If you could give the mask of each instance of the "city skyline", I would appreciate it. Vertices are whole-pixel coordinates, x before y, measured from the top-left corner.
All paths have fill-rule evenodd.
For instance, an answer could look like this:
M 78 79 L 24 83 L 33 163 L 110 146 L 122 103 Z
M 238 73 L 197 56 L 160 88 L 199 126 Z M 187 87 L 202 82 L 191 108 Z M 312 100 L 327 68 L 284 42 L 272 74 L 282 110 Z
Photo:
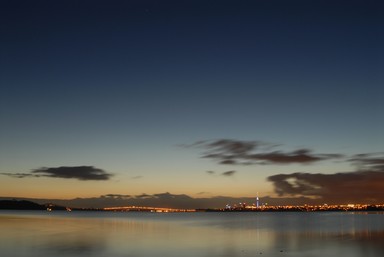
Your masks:
M 0 68 L 0 198 L 56 199 L 91 206 L 137 203 L 191 206 L 197 208 L 225 206 L 227 201 L 242 202 L 259 197 L 273 204 L 314 204 L 383 203 L 384 163 L 384 100 L 384 63 L 383 4 L 378 1 L 260 1 L 174 1 L 99 1 L 6 1 L 0 4 L 1 35 Z

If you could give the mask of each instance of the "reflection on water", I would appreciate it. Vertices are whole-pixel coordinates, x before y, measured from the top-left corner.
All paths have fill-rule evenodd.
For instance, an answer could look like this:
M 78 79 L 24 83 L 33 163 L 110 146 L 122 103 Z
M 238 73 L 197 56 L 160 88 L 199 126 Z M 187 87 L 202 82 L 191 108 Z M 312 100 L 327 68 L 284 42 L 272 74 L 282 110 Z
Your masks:
M 92 212 L 54 212 L 0 211 L 0 248 L 1 256 L 14 257 L 38 257 L 51 256 L 64 257 L 69 256 L 122 257 L 183 256 L 203 257 L 273 256 L 290 256 L 315 257 L 347 255 L 351 257 L 384 256 L 384 213 L 378 213 L 132 213 Z

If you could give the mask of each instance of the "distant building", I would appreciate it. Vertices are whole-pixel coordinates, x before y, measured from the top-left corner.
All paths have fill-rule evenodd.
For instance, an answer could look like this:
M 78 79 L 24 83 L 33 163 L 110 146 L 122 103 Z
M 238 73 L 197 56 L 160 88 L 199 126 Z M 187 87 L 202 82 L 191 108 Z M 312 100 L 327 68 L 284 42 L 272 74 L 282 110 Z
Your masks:
M 259 199 L 258 194 L 257 192 L 256 203 L 256 208 L 259 208 Z

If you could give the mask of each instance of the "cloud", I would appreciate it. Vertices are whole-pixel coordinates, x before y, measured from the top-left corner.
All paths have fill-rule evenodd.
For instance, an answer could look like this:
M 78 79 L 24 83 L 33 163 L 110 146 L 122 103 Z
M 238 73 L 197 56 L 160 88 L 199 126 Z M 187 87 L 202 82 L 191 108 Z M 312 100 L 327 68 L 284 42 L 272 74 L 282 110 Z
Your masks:
M 36 175 L 28 173 L 0 173 L 2 175 L 8 176 L 10 177 L 19 178 L 34 177 L 40 177 L 40 175 Z
M 151 197 L 152 196 L 144 193 L 140 195 L 136 195 L 135 198 L 143 199 Z
M 222 139 L 210 142 L 202 141 L 204 142 L 199 144 L 205 144 L 205 146 L 211 149 L 214 149 L 216 153 L 217 152 L 226 153 L 224 152 L 231 153 L 237 155 L 241 155 L 246 154 L 255 149 L 260 143 L 256 141 L 244 141 L 228 139 Z
M 237 161 L 232 159 L 225 159 L 221 161 L 220 160 L 220 164 L 227 164 L 232 165 L 233 164 L 237 164 Z M 204 158 L 208 158 L 210 157 L 206 157 Z
M 267 177 L 268 181 L 272 182 L 275 188 L 275 192 L 280 196 L 301 196 L 318 198 L 331 203 L 342 203 L 353 202 L 366 203 L 379 202 L 384 199 L 384 192 L 383 188 L 384 182 L 384 174 L 383 170 L 379 171 L 360 171 L 340 173 L 330 174 L 320 174 L 304 173 L 282 174 L 275 175 Z
M 280 164 L 299 163 L 303 164 L 315 162 L 335 158 L 339 158 L 342 156 L 338 154 L 313 154 L 310 150 L 306 149 L 301 149 L 294 151 L 290 152 L 286 152 L 276 151 L 267 153 L 257 154 L 252 154 L 245 157 L 260 164 Z
M 226 176 L 232 176 L 238 171 L 232 170 L 224 172 L 223 172 L 219 174 L 219 172 L 217 175 Z M 212 175 L 216 175 L 216 174 L 216 172 L 211 170 L 206 171 L 207 174 Z
M 67 179 L 90 180 L 108 180 L 113 174 L 108 173 L 101 169 L 96 168 L 92 166 L 74 166 L 70 167 L 66 166 L 60 167 L 52 167 L 50 168 L 44 167 L 37 169 L 31 171 L 31 173 L 0 173 L 0 174 L 9 176 L 17 178 L 34 177 L 42 177 L 63 178 Z
M 381 153 L 374 153 L 372 154 L 361 154 L 355 155 L 351 158 L 348 160 L 354 165 L 355 165 L 358 170 L 367 170 L 380 171 L 384 171 L 384 158 Z
M 272 150 L 281 145 L 272 144 L 256 141 L 244 141 L 228 139 L 219 139 L 221 140 L 209 141 L 200 141 L 190 146 L 207 149 L 201 157 L 215 160 L 220 164 L 234 165 L 237 164 L 247 165 L 256 164 L 260 165 L 277 164 L 289 164 L 294 163 L 303 164 L 307 164 L 330 159 L 341 158 L 342 154 L 314 154 L 311 150 L 303 148 L 293 151 Z
M 131 196 L 131 195 L 115 194 L 108 194 L 100 196 L 103 198 L 108 198 L 119 199 L 123 199 L 130 198 Z
M 235 170 L 231 170 L 229 171 L 224 172 L 220 175 L 227 176 L 232 176 L 237 172 Z

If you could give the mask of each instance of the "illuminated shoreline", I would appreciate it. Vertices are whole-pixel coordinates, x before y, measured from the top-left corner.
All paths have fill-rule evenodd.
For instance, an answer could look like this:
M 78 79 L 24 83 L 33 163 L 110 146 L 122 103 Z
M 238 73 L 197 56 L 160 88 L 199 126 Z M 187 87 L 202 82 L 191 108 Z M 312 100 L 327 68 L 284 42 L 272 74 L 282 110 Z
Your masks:
M 105 211 L 128 212 L 152 212 L 156 213 L 193 212 L 311 212 L 334 211 L 384 211 L 384 204 L 352 204 L 330 205 L 326 204 L 320 205 L 279 205 L 275 206 L 266 204 L 259 206 L 255 204 L 249 205 L 242 203 L 231 206 L 228 205 L 224 208 L 200 208 L 195 209 L 189 208 L 175 208 L 161 207 L 139 206 L 121 206 L 98 208 L 73 208 L 69 206 L 60 206 L 53 203 L 49 203 L 41 205 L 30 201 L 6 200 L 2 200 L 0 203 L 0 210 L 37 210 L 60 211 Z
M 134 211 L 155 212 L 159 213 L 178 212 L 287 212 L 291 211 L 302 212 L 311 212 L 334 211 L 384 211 L 384 204 L 377 205 L 363 204 L 357 204 L 335 205 L 328 205 L 309 205 L 295 206 L 291 205 L 277 206 L 263 206 L 259 207 L 251 206 L 243 206 L 231 208 L 218 209 L 214 208 L 210 209 L 181 209 L 171 208 L 149 207 L 134 206 L 116 207 L 110 207 L 99 209 L 105 211 L 119 211 L 123 212 Z

